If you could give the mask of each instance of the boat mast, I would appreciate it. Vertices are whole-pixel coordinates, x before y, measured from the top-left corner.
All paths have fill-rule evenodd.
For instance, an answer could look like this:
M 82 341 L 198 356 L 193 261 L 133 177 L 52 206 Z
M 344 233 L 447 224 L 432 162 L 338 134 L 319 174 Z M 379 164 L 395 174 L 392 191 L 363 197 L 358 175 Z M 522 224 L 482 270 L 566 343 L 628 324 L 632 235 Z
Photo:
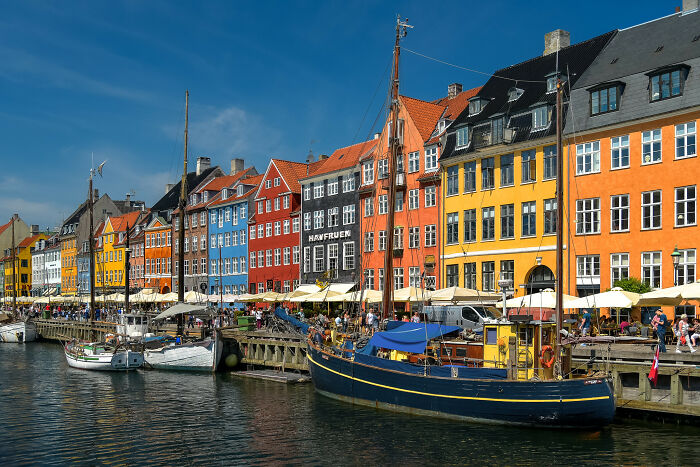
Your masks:
M 129 225 L 127 221 L 126 230 L 125 257 L 125 305 L 124 312 L 129 314 L 130 275 L 130 254 L 129 231 Z
M 95 309 L 96 305 L 95 300 L 95 291 L 94 284 L 95 280 L 94 247 L 94 221 L 93 210 L 94 202 L 93 181 L 94 169 L 91 168 L 89 182 L 88 204 L 89 218 L 89 247 L 90 281 L 90 310 L 89 317 L 91 332 L 91 340 L 94 340 L 94 335 L 93 322 L 95 318 Z
M 11 222 L 12 248 L 12 279 L 13 281 L 12 286 L 13 302 L 12 306 L 13 314 L 16 314 L 16 296 L 17 298 L 16 287 L 17 282 L 16 279 L 16 256 L 15 233 L 15 228 L 14 224 L 15 222 L 15 218 L 13 215 Z
M 562 376 L 562 341 L 561 336 L 563 312 L 563 205 L 564 198 L 563 193 L 563 159 L 562 136 L 562 103 L 563 83 L 557 76 L 556 111 L 556 139 L 557 155 L 556 200 L 557 204 L 556 231 L 556 272 L 555 283 L 556 305 L 556 346 L 555 353 L 556 357 L 555 374 L 558 378 Z
M 187 201 L 187 162 L 188 140 L 188 101 L 189 93 L 186 89 L 185 125 L 184 134 L 184 157 L 180 196 L 178 208 L 179 208 L 178 255 L 179 260 L 178 275 L 178 302 L 184 303 L 184 267 L 185 215 L 185 209 Z M 177 334 L 181 336 L 184 332 L 184 316 L 181 314 L 177 314 Z
M 406 29 L 412 27 L 405 22 L 402 22 L 400 16 L 397 16 L 391 97 L 391 133 L 388 137 L 390 142 L 390 156 L 388 162 L 389 185 L 388 190 L 387 234 L 387 249 L 385 254 L 384 275 L 384 292 L 382 302 L 382 318 L 388 317 L 390 312 L 393 316 L 393 269 L 394 225 L 396 186 L 396 179 L 395 168 L 397 164 L 397 159 L 401 152 L 398 127 L 399 97 L 399 69 L 400 39 L 406 35 Z

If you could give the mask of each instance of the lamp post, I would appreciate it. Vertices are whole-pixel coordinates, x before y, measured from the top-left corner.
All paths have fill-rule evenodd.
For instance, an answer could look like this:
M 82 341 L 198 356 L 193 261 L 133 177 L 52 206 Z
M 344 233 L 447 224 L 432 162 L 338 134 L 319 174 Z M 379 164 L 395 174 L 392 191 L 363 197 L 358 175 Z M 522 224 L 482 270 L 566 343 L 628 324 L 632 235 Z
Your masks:
M 674 286 L 678 285 L 678 268 L 680 260 L 682 255 L 679 251 L 677 247 L 675 245 L 674 250 L 671 254 L 672 262 L 673 260 L 674 274 Z

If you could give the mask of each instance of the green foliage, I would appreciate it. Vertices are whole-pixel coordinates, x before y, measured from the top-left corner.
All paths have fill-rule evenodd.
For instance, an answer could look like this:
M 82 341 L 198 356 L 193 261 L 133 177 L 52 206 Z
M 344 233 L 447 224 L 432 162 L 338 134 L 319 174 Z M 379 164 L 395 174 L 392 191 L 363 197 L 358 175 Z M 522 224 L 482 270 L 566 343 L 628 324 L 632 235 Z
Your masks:
M 632 292 L 640 294 L 646 293 L 651 291 L 650 286 L 646 283 L 634 277 L 629 278 L 615 281 L 614 287 L 619 287 L 626 291 Z

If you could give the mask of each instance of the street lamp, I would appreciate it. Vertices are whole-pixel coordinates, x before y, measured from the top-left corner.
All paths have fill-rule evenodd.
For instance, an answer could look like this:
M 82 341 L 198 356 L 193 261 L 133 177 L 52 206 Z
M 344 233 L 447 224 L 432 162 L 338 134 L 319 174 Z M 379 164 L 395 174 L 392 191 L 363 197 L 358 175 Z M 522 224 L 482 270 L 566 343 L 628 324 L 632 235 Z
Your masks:
M 682 255 L 679 251 L 677 247 L 675 245 L 674 250 L 671 254 L 672 262 L 673 260 L 674 274 L 674 286 L 679 285 L 677 284 L 678 280 L 678 268 L 680 260 Z

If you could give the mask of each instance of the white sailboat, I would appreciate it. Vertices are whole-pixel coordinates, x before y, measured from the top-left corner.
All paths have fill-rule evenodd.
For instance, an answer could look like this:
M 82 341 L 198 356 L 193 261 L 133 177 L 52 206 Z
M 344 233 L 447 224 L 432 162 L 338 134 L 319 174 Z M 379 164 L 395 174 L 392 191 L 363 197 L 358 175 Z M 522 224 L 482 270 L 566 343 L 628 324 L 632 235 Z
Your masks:
M 138 368 L 142 366 L 144 361 L 142 353 L 129 350 L 125 348 L 116 348 L 110 344 L 100 343 L 82 343 L 75 341 L 66 343 L 64 349 L 67 361 L 70 367 L 88 370 L 107 371 L 120 371 Z
M 0 326 L 0 342 L 11 343 L 26 343 L 35 341 L 37 337 L 37 329 L 36 324 L 32 321 L 19 321 Z

